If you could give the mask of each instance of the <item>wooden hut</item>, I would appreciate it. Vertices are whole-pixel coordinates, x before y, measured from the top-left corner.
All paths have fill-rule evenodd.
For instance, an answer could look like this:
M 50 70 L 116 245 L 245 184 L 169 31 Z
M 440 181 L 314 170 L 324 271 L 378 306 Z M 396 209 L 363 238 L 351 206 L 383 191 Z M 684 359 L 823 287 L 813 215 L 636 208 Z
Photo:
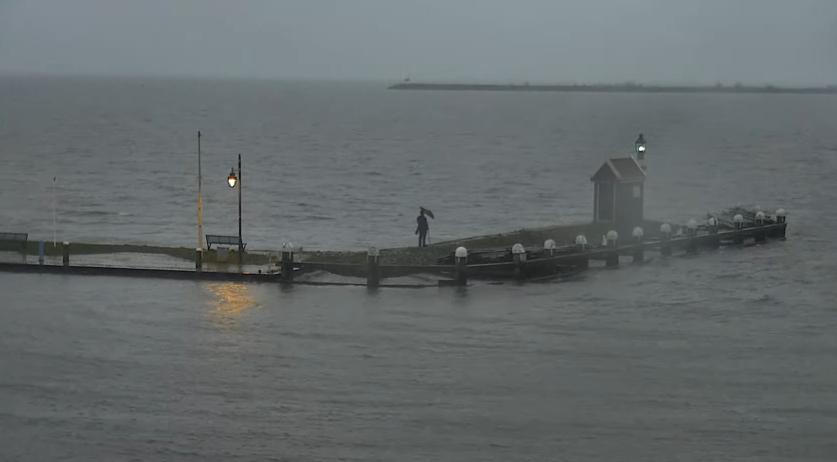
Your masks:
M 635 159 L 631 157 L 608 159 L 590 179 L 594 184 L 594 223 L 609 223 L 624 236 L 629 236 L 633 227 L 641 225 L 643 221 L 644 187 L 645 173 Z

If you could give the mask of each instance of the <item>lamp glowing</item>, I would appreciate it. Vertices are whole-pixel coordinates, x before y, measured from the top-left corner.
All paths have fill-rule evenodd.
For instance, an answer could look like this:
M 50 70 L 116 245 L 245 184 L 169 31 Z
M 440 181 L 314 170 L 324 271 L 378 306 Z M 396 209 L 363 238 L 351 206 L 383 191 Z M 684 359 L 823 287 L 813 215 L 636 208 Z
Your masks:
M 641 155 L 645 153 L 646 149 L 646 142 L 644 138 L 643 134 L 639 134 L 639 135 L 636 141 L 635 140 L 635 145 L 636 153 Z
M 227 179 L 228 184 L 230 188 L 235 188 L 236 184 L 238 183 L 238 179 L 233 168 L 230 173 Z

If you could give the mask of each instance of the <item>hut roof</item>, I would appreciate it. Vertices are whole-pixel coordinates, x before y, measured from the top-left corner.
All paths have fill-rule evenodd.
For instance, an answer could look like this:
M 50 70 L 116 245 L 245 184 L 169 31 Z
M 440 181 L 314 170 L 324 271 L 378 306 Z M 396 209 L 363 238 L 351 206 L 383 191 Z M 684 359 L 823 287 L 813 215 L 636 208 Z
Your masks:
M 646 175 L 634 158 L 629 157 L 623 158 L 613 158 L 606 161 L 591 178 L 591 182 L 643 182 Z

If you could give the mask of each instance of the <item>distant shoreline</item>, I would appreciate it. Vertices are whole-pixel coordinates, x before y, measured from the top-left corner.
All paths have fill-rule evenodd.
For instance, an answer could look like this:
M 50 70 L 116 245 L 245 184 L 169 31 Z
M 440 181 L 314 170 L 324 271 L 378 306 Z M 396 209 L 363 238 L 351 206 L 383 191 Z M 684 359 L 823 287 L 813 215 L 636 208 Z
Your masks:
M 736 84 L 731 86 L 715 85 L 711 86 L 691 85 L 655 85 L 633 84 L 488 84 L 466 83 L 424 83 L 402 82 L 387 87 L 393 90 L 428 90 L 451 91 L 523 91 L 546 92 L 580 92 L 603 93 L 729 93 L 764 94 L 837 94 L 837 86 L 813 87 L 795 87 L 766 85 L 760 86 Z

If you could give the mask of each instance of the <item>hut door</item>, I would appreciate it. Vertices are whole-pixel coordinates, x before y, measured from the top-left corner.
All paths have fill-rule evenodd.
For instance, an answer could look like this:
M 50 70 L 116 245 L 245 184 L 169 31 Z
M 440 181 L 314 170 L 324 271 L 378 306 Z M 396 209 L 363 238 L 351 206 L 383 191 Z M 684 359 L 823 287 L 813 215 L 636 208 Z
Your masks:
M 614 201 L 614 187 L 613 183 L 597 183 L 598 191 L 597 197 L 598 199 L 598 206 L 597 210 L 598 212 L 597 221 L 613 221 Z

